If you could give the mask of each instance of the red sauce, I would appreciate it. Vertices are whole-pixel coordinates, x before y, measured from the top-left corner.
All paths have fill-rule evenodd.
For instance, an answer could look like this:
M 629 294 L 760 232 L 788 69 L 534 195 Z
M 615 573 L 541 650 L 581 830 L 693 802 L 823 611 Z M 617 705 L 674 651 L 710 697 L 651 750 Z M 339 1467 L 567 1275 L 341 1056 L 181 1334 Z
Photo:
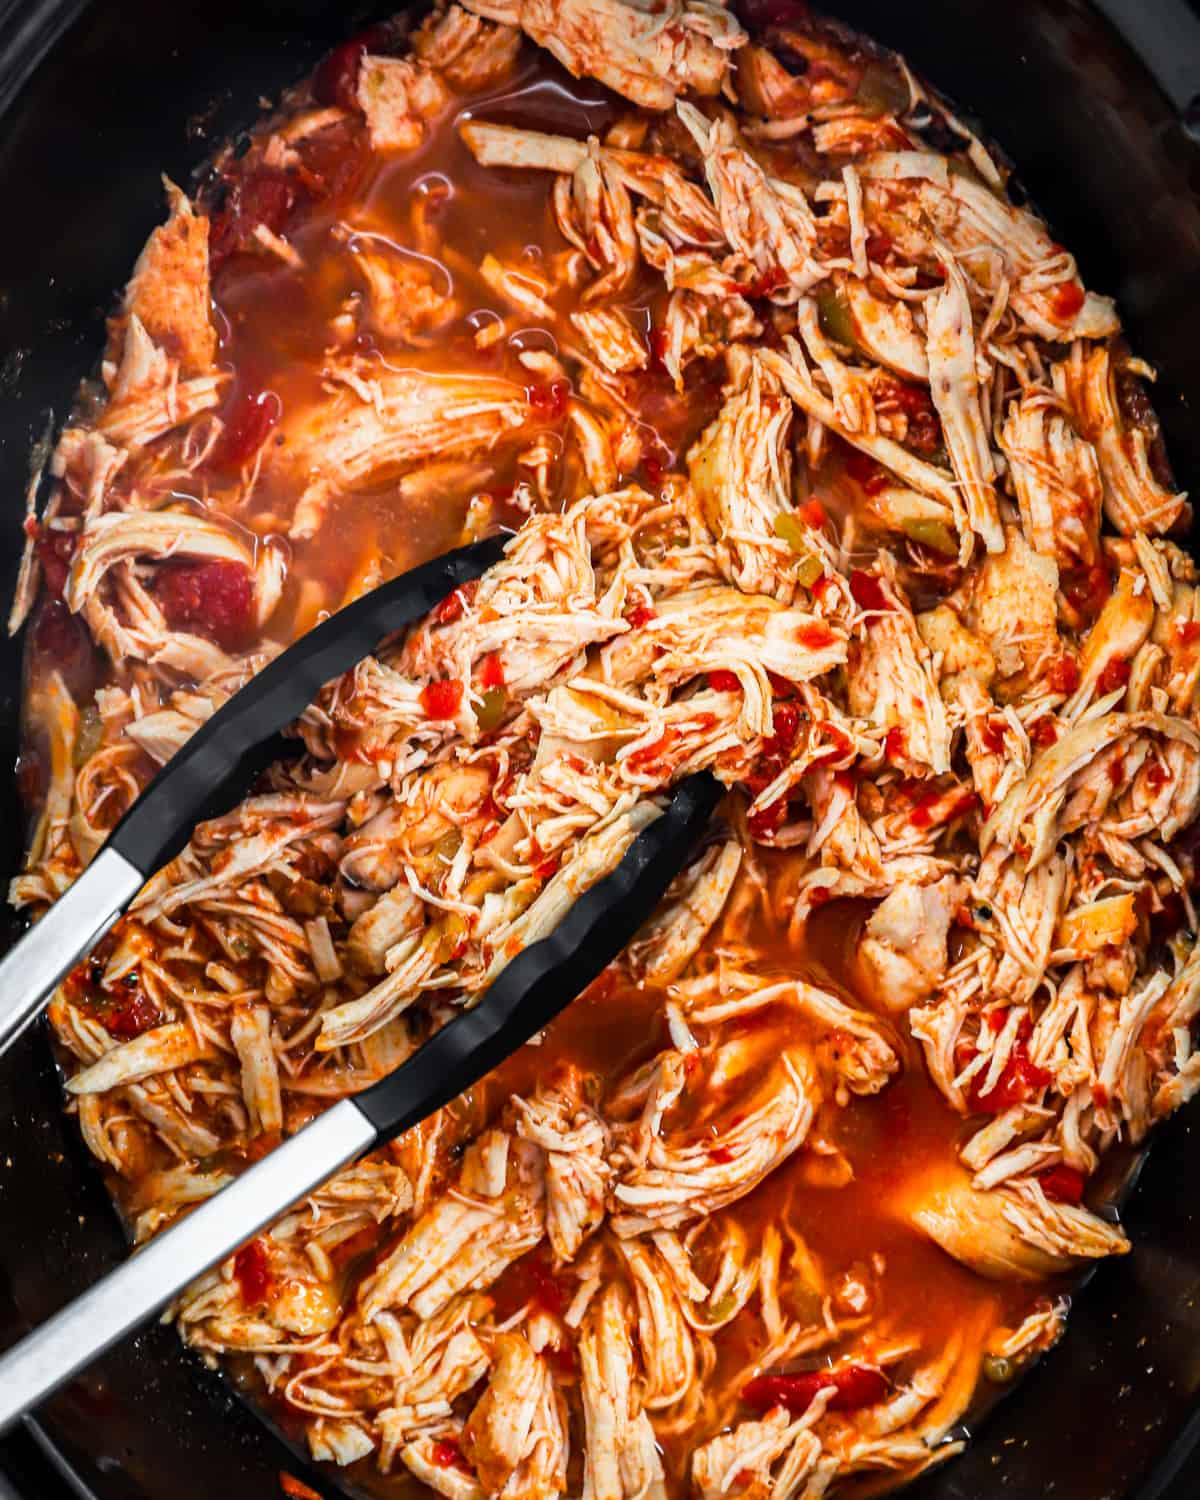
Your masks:
M 726 670 L 718 670 L 707 673 L 708 686 L 713 690 L 720 692 L 730 692 L 737 691 L 740 686 L 739 679 L 734 672 Z
M 37 527 L 35 522 L 36 537 L 35 550 L 47 592 L 53 599 L 61 599 L 63 594 L 69 572 L 78 544 L 78 532 L 43 526 Z
M 1076 281 L 1066 281 L 1055 286 L 1050 293 L 1050 299 L 1055 319 L 1063 323 L 1070 323 L 1083 308 L 1086 299 L 1082 286 Z
M 1078 687 L 1080 679 L 1078 664 L 1072 656 L 1062 653 L 1055 658 L 1047 673 L 1047 684 L 1053 691 L 1066 695 L 1073 693 Z
M 440 1439 L 434 1443 L 431 1452 L 432 1461 L 438 1467 L 446 1469 L 454 1468 L 467 1473 L 473 1472 L 462 1451 L 456 1442 L 450 1439 Z
M 802 626 L 796 631 L 795 636 L 797 643 L 809 650 L 816 651 L 825 650 L 835 644 L 837 637 L 829 627 L 822 624 L 811 624 Z

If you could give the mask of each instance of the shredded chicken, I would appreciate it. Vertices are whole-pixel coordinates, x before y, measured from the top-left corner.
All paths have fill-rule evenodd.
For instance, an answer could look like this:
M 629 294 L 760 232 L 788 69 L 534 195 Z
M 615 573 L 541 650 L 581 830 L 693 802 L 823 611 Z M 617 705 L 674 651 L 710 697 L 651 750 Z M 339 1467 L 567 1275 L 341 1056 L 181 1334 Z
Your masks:
M 170 1313 L 182 1337 L 211 1362 L 236 1355 L 259 1391 L 290 1410 L 318 1464 L 364 1465 L 451 1500 L 806 1500 L 910 1478 L 959 1450 L 982 1370 L 1015 1372 L 1061 1336 L 1067 1302 L 1045 1282 L 1131 1248 L 1104 1193 L 1103 1158 L 1200 1092 L 1195 823 L 1200 811 L 1200 581 L 1178 538 L 1190 516 L 1115 311 L 1033 213 L 1011 202 L 1007 168 L 901 61 L 793 8 L 748 32 L 719 0 L 442 0 L 419 23 L 389 22 L 335 55 L 217 161 L 193 203 L 174 186 L 114 314 L 101 367 L 31 481 L 13 628 L 29 624 L 22 791 L 32 810 L 29 850 L 10 895 L 35 917 L 68 888 L 158 769 L 287 643 L 397 574 L 464 541 L 504 533 L 501 561 L 317 691 L 279 760 L 232 810 L 203 823 L 54 997 L 49 1012 L 84 1143 L 115 1181 L 134 1242 L 153 1238 L 322 1111 L 401 1065 L 618 863 L 682 777 L 708 769 L 728 793 L 711 829 L 621 958 L 533 1043 L 397 1141 L 351 1165 L 186 1291 Z

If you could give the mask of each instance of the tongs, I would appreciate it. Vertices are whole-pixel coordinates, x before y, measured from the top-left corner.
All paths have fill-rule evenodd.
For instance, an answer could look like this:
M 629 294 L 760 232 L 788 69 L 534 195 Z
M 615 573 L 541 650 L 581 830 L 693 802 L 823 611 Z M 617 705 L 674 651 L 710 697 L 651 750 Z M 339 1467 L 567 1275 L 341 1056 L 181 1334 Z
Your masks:
M 0 1358 L 0 1432 L 171 1301 L 178 1293 L 351 1161 L 407 1130 L 463 1092 L 539 1032 L 611 962 L 636 932 L 692 851 L 720 798 L 720 786 L 705 772 L 679 783 L 666 810 L 635 838 L 616 867 L 577 899 L 552 933 L 519 952 L 499 974 L 476 1006 L 450 1021 L 392 1073 L 355 1096 L 342 1100 L 140 1250 Z M 259 772 L 285 750 L 279 734 L 314 700 L 323 686 L 501 558 L 504 541 L 491 538 L 440 557 L 379 588 L 339 612 L 282 653 L 208 720 L 160 772 L 125 815 L 87 870 L 0 963 L 0 1052 L 25 1028 L 64 973 L 105 934 L 147 879 L 186 844 L 196 823 L 233 807 Z

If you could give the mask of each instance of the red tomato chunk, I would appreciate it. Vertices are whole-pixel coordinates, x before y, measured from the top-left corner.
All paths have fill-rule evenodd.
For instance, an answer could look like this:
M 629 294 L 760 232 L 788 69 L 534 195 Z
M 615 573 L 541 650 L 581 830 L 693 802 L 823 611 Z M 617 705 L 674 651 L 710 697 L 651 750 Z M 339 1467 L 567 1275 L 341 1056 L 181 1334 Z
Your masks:
M 794 1417 L 803 1414 L 820 1392 L 830 1388 L 835 1391 L 827 1409 L 837 1411 L 853 1411 L 882 1401 L 889 1386 L 881 1370 L 861 1365 L 849 1365 L 837 1370 L 821 1371 L 790 1375 L 763 1375 L 752 1380 L 743 1388 L 742 1398 L 749 1405 L 761 1411 L 783 1405 Z

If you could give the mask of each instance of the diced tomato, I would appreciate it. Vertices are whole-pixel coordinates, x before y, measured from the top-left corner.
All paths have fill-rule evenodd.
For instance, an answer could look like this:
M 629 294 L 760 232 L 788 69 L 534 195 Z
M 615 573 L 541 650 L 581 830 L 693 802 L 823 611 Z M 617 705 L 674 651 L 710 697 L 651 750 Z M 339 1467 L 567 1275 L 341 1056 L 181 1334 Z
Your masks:
M 782 761 L 789 756 L 797 738 L 800 719 L 798 709 L 794 703 L 777 701 L 772 705 L 773 733 L 763 744 L 763 753 L 765 757 Z
M 813 497 L 798 506 L 795 513 L 804 524 L 814 529 L 822 529 L 827 525 L 829 517 L 824 505 L 819 498 Z
M 891 609 L 891 605 L 885 594 L 879 581 L 875 576 L 859 570 L 851 571 L 849 583 L 851 595 L 860 608 L 865 611 L 885 611 Z
M 720 670 L 710 671 L 707 675 L 708 685 L 713 691 L 724 692 L 730 692 L 737 691 L 740 687 L 740 683 L 736 674 L 730 670 Z
M 988 1069 L 982 1069 L 971 1082 L 969 1100 L 971 1110 L 981 1113 L 999 1114 L 1016 1104 L 1024 1102 L 1051 1082 L 1051 1074 L 1033 1063 L 1026 1053 L 1023 1041 L 1019 1038 L 1013 1047 L 1011 1055 L 994 1087 L 984 1092 L 982 1088 Z
M 1123 689 L 1128 683 L 1131 673 L 1131 664 L 1126 660 L 1116 656 L 1103 670 L 1098 680 L 1098 690 L 1101 696 Z
M 275 391 L 248 391 L 242 393 L 225 417 L 225 426 L 212 452 L 212 462 L 215 467 L 228 471 L 240 469 L 257 453 L 282 416 L 282 403 Z
M 716 1164 L 727 1164 L 734 1160 L 735 1153 L 729 1146 L 718 1146 L 710 1149 L 708 1155 L 710 1161 Z
M 985 750 L 992 754 L 1002 753 L 1004 749 L 1006 725 L 1003 720 L 986 719 L 980 734 L 980 738 Z
M 887 386 L 887 394 L 900 408 L 908 419 L 906 438 L 908 445 L 924 453 L 932 453 L 940 445 L 942 438 L 940 421 L 928 390 L 922 386 L 911 385 L 904 381 L 894 380 Z
M 261 1238 L 255 1238 L 240 1248 L 234 1257 L 234 1276 L 239 1285 L 243 1302 L 247 1307 L 256 1306 L 264 1302 L 270 1289 L 271 1277 L 267 1250 Z
M 78 532 L 40 526 L 36 532 L 35 551 L 47 592 L 54 599 L 62 599 L 67 578 L 78 544 Z
M 44 664 L 58 671 L 77 703 L 90 699 L 95 687 L 96 653 L 90 636 L 80 617 L 71 613 L 61 599 L 46 599 L 41 603 L 34 620 L 31 632 L 31 658 L 39 666 Z
M 1049 296 L 1055 319 L 1065 323 L 1074 319 L 1083 307 L 1086 299 L 1084 289 L 1076 281 L 1064 281 L 1053 288 Z
M 459 590 L 454 590 L 437 605 L 433 612 L 434 620 L 440 624 L 449 624 L 461 618 L 464 610 L 463 599 Z
M 561 1317 L 570 1302 L 570 1294 L 557 1276 L 544 1249 L 537 1249 L 521 1257 L 509 1267 L 496 1287 L 497 1309 L 506 1317 L 521 1307 L 531 1304 L 556 1317 Z
M 640 628 L 656 618 L 656 612 L 649 606 L 640 602 L 635 604 L 625 612 L 624 617 L 633 628 Z
M 111 1008 L 104 1007 L 101 1014 L 102 1023 L 111 1034 L 125 1040 L 131 1039 L 160 1023 L 162 1018 L 156 1006 L 139 987 L 132 992 L 130 998 L 123 1003 L 117 1002 Z
M 1177 636 L 1181 644 L 1189 647 L 1200 641 L 1200 621 L 1193 620 L 1184 622 L 1177 627 Z
M 849 1365 L 837 1370 L 817 1371 L 800 1374 L 763 1375 L 751 1380 L 742 1390 L 742 1400 L 760 1412 L 782 1405 L 794 1416 L 802 1415 L 821 1391 L 832 1388 L 834 1392 L 827 1409 L 838 1411 L 855 1411 L 882 1401 L 888 1390 L 887 1378 L 876 1368 L 860 1365 Z
M 1148 767 L 1146 773 L 1146 782 L 1152 793 L 1156 794 L 1172 781 L 1172 776 L 1169 770 L 1159 761 L 1155 760 Z
M 546 383 L 536 383 L 526 387 L 527 397 L 530 405 L 539 416 L 548 422 L 557 423 L 565 416 L 571 388 L 568 380 L 560 378 Z
M 313 96 L 318 103 L 351 111 L 359 110 L 357 94 L 360 66 L 367 52 L 366 42 L 359 36 L 332 49 L 315 70 L 312 81 Z
M 904 729 L 898 725 L 890 727 L 885 737 L 883 749 L 885 758 L 894 762 L 904 755 L 906 750 L 906 734 Z
M 781 796 L 767 806 L 752 814 L 747 821 L 749 830 L 753 838 L 768 838 L 774 835 L 785 822 L 788 814 L 788 801 L 786 796 Z
M 467 1473 L 473 1473 L 458 1443 L 450 1439 L 441 1439 L 434 1443 L 431 1456 L 435 1466 L 446 1469 L 454 1468 Z
M 282 233 L 303 191 L 297 179 L 277 169 L 260 167 L 235 178 L 229 186 L 224 207 L 210 218 L 209 233 L 210 264 L 215 272 L 233 254 L 254 247 L 256 230 L 260 225 L 276 235 Z
M 1046 1196 L 1054 1200 L 1077 1205 L 1082 1201 L 1086 1180 L 1082 1172 L 1064 1163 L 1060 1163 L 1039 1174 L 1038 1179 Z
M 1077 662 L 1072 656 L 1064 653 L 1057 656 L 1047 671 L 1047 683 L 1053 691 L 1068 695 L 1074 692 L 1079 685 L 1080 674 Z
M 1055 715 L 1051 713 L 1047 713 L 1038 719 L 1029 731 L 1029 737 L 1032 743 L 1040 748 L 1045 748 L 1057 744 L 1058 734 L 1058 727 Z
M 201 634 L 226 650 L 237 650 L 251 638 L 254 624 L 254 592 L 252 575 L 244 565 L 224 559 L 192 560 L 167 561 L 160 566 L 154 584 L 154 592 L 171 628 Z
M 459 710 L 463 696 L 463 688 L 461 682 L 453 680 L 431 682 L 422 689 L 420 700 L 422 708 L 428 718 L 436 720 L 449 720 L 455 718 Z
M 893 242 L 889 236 L 881 232 L 873 232 L 868 235 L 866 246 L 868 259 L 877 263 L 885 263 L 893 250 Z
M 493 652 L 484 657 L 480 664 L 478 674 L 479 685 L 485 690 L 503 689 L 506 685 L 502 664 L 498 653 Z

